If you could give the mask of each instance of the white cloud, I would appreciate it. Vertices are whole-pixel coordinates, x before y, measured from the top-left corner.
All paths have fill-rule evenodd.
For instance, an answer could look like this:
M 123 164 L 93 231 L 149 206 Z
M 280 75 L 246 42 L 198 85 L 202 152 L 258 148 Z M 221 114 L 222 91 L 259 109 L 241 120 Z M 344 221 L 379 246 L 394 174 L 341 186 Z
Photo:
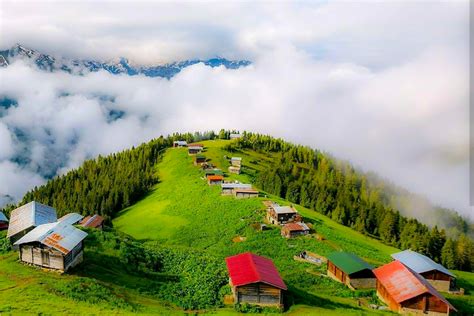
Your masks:
M 86 158 L 123 149 L 164 133 L 225 128 L 246 129 L 280 136 L 329 151 L 367 170 L 374 170 L 411 190 L 428 196 L 435 202 L 468 212 L 468 99 L 467 2 L 445 3 L 341 3 L 253 5 L 248 3 L 213 5 L 213 10 L 203 3 L 184 3 L 178 8 L 169 4 L 147 2 L 130 5 L 120 2 L 92 3 L 16 2 L 2 1 L 1 32 L 6 44 L 21 42 L 43 51 L 72 56 L 109 58 L 125 56 L 144 62 L 222 55 L 239 58 L 252 58 L 254 65 L 236 70 L 206 67 L 200 64 L 187 68 L 171 80 L 138 76 L 115 76 L 102 72 L 79 76 L 40 72 L 20 62 L 0 71 L 0 94 L 18 98 L 19 105 L 0 118 L 0 143 L 10 150 L 0 155 L 0 171 L 8 163 L 9 174 L 19 172 L 17 183 L 0 187 L 0 193 L 8 193 L 18 198 L 38 180 L 26 181 L 23 175 L 26 169 L 32 174 L 56 166 L 62 172 L 79 165 Z M 12 168 L 8 158 L 21 154 L 32 159 L 27 169 Z M 13 133 L 14 128 L 24 131 L 33 141 L 26 148 Z M 125 111 L 126 115 L 115 121 L 107 121 L 107 112 L 112 109 Z M 100 99 L 104 95 L 114 97 L 114 102 Z

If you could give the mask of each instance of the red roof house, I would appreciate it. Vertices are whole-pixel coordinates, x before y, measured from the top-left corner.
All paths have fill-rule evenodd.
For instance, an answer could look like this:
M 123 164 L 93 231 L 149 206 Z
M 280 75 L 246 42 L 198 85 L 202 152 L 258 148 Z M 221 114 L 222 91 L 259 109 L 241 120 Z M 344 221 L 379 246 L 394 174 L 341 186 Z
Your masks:
M 377 280 L 377 296 L 389 306 L 391 310 L 402 313 L 420 313 L 420 311 L 426 313 L 430 312 L 449 315 L 450 311 L 455 311 L 457 310 L 428 282 L 420 275 L 404 265 L 399 261 L 395 261 L 373 270 Z
M 97 215 L 89 216 L 85 217 L 80 223 L 80 225 L 84 227 L 93 228 L 102 229 L 103 225 L 104 218 L 102 216 L 95 214 Z
M 222 175 L 209 175 L 207 176 L 208 184 L 211 185 L 220 185 L 224 179 Z
M 280 276 L 272 260 L 250 253 L 244 253 L 238 255 L 226 258 L 226 262 L 230 277 L 230 283 L 234 297 L 234 302 L 239 303 L 245 303 L 263 305 L 273 305 L 282 306 L 283 302 L 283 291 L 288 289 Z

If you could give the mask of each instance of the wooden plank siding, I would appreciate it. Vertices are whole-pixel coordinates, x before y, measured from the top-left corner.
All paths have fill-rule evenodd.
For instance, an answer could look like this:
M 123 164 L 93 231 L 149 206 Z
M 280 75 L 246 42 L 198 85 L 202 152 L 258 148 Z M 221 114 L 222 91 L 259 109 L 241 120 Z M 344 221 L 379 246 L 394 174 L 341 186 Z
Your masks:
M 327 266 L 327 275 L 335 280 L 340 282 L 346 285 L 350 288 L 354 290 L 355 289 L 368 289 L 376 287 L 376 279 L 373 275 L 369 270 L 365 270 L 349 275 L 340 269 L 330 261 L 328 259 Z
M 63 271 L 65 271 L 83 261 L 83 243 L 81 242 L 67 254 L 65 255 L 54 249 L 40 245 L 30 244 L 20 245 L 19 257 L 20 261 L 45 268 Z
M 255 283 L 236 287 L 234 289 L 235 301 L 238 303 L 246 303 L 260 305 L 266 305 L 279 306 L 283 304 L 282 297 L 282 290 L 280 289 L 264 283 Z

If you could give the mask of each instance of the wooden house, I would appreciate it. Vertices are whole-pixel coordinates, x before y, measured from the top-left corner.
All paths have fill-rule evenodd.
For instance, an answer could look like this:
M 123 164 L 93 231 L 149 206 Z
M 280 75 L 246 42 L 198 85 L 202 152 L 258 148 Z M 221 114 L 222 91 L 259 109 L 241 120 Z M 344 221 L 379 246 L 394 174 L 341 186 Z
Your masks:
M 377 279 L 376 289 L 378 297 L 393 311 L 408 315 L 420 314 L 435 315 L 447 315 L 456 310 L 430 283 L 419 274 L 407 267 L 399 261 L 395 261 L 378 268 L 373 271 Z
M 179 141 L 174 141 L 173 143 L 173 147 L 187 147 L 187 143 L 186 141 L 178 140 Z
M 376 284 L 376 280 L 373 272 L 372 271 L 373 267 L 357 256 L 351 253 L 343 252 L 332 252 L 327 258 L 327 275 L 335 280 L 340 282 L 352 289 L 375 288 Z
M 239 166 L 229 166 L 228 170 L 229 170 L 230 173 L 236 174 L 240 174 L 241 170 L 241 167 Z
M 241 254 L 226 258 L 226 263 L 230 278 L 230 284 L 235 303 L 244 304 L 244 303 L 267 306 L 272 306 L 283 307 L 283 296 L 284 292 L 287 288 L 284 282 L 281 278 L 272 260 L 250 253 Z
M 233 183 L 225 182 L 221 184 L 222 192 L 221 190 L 222 195 L 233 195 L 235 189 L 252 189 L 252 185 L 250 184 L 246 184 L 235 182 Z
M 203 150 L 204 146 L 201 144 L 189 144 L 188 147 L 188 154 L 191 155 L 199 154 Z
M 221 175 L 211 175 L 207 176 L 208 185 L 221 185 L 223 181 L 223 176 Z
M 19 259 L 23 262 L 49 269 L 53 269 L 63 271 L 65 271 L 83 261 L 83 241 L 87 233 L 69 224 L 62 222 L 56 222 L 39 225 L 15 242 L 15 246 L 19 247 Z
M 93 228 L 101 230 L 103 229 L 103 225 L 104 219 L 102 216 L 96 214 L 92 216 L 86 216 L 80 223 L 81 226 L 84 227 L 89 228 Z
M 11 212 L 7 235 L 7 237 L 11 239 L 12 244 L 37 226 L 43 224 L 57 222 L 57 217 L 56 210 L 49 206 L 33 201 L 16 209 Z
M 235 198 L 241 199 L 244 198 L 254 198 L 259 196 L 259 191 L 252 188 L 237 188 L 233 190 L 233 194 Z
M 295 223 L 288 223 L 283 226 L 281 230 L 281 235 L 286 238 L 292 238 L 304 235 L 308 235 L 310 231 L 310 229 L 305 223 L 301 222 L 297 222 Z
M 222 170 L 215 168 L 213 169 L 209 169 L 205 170 L 205 173 L 206 177 L 212 175 L 218 175 L 222 176 L 224 175 L 222 171 Z
M 440 264 L 437 263 L 428 257 L 416 252 L 410 250 L 406 250 L 398 253 L 392 254 L 392 258 L 399 261 L 412 270 L 424 277 L 437 291 L 447 292 L 454 286 L 456 277 L 446 268 Z
M 229 137 L 230 137 L 231 140 L 238 139 L 242 137 L 240 133 L 231 133 Z
M 0 230 L 4 230 L 8 229 L 8 218 L 3 214 L 5 213 L 0 212 Z
M 240 157 L 232 157 L 231 160 L 231 165 L 236 167 L 240 167 L 242 162 L 242 158 Z
M 203 155 L 197 154 L 194 158 L 194 165 L 200 165 L 206 163 L 206 157 Z
M 301 222 L 301 217 L 293 206 L 281 206 L 277 204 L 273 204 L 267 208 L 267 221 L 272 224 L 281 225 L 292 222 Z

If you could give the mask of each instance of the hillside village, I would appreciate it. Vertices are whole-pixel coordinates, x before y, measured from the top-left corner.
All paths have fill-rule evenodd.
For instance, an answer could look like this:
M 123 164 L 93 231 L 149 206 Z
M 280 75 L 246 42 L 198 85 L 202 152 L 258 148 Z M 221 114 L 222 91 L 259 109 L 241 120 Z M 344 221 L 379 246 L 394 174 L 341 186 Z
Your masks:
M 456 275 L 426 256 L 410 250 L 393 253 L 391 262 L 376 267 L 354 253 L 338 250 L 324 256 L 310 251 L 302 251 L 293 259 L 301 264 L 323 267 L 326 273 L 319 276 L 342 284 L 352 291 L 363 290 L 374 290 L 379 301 L 367 306 L 375 310 L 389 310 L 403 314 L 450 315 L 458 311 L 441 293 L 449 293 L 453 295 L 463 295 L 465 291 L 458 286 Z M 0 227 L 7 230 L 7 235 L 18 254 L 19 261 L 25 264 L 51 270 L 66 272 L 81 264 L 84 259 L 84 242 L 88 233 L 80 228 L 103 229 L 104 218 L 97 214 L 84 217 L 77 213 L 69 213 L 58 219 L 56 210 L 52 207 L 32 201 L 10 212 L 10 220 L 0 212 Z M 314 238 L 322 242 L 326 238 L 292 205 L 282 205 L 256 189 L 251 184 L 228 178 L 225 172 L 217 167 L 206 156 L 205 144 L 174 141 L 172 150 L 186 150 L 194 166 L 200 170 L 202 185 L 220 188 L 220 195 L 239 199 L 258 199 L 265 210 L 259 221 L 253 224 L 258 232 L 278 228 L 282 239 Z M 238 306 L 251 305 L 276 308 L 281 311 L 288 309 L 286 296 L 291 285 L 284 281 L 272 258 L 249 252 L 244 252 L 225 258 L 231 292 L 224 297 L 225 304 Z M 245 167 L 244 159 L 238 156 L 230 157 L 225 156 L 229 174 L 240 175 Z M 238 237 L 234 242 L 245 242 L 246 237 Z M 233 139 L 237 139 L 239 134 L 234 134 Z

